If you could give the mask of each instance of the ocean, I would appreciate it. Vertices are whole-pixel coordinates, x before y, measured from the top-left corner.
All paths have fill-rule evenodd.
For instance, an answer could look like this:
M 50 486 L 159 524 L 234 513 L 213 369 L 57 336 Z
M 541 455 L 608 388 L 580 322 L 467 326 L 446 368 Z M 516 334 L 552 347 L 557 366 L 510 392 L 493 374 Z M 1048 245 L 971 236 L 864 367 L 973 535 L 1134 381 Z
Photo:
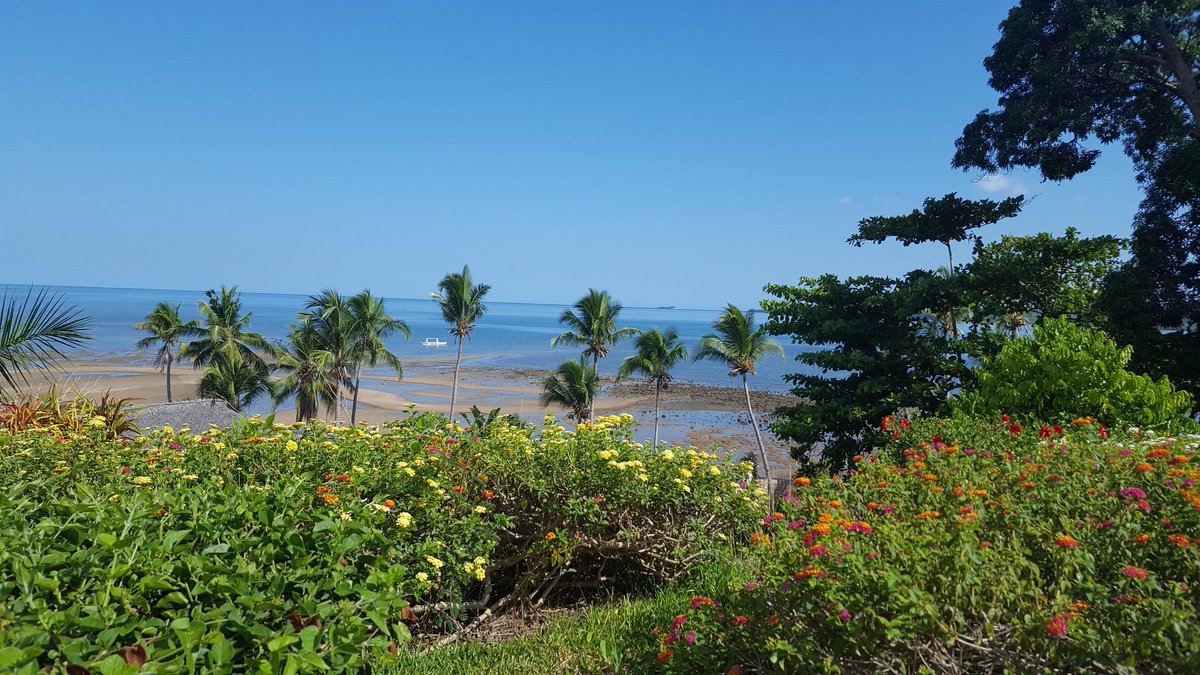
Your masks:
M 92 320 L 91 339 L 83 348 L 69 354 L 73 360 L 83 363 L 121 360 L 136 364 L 152 365 L 153 352 L 138 354 L 134 344 L 146 334 L 133 329 L 160 301 L 179 306 L 184 320 L 199 319 L 198 305 L 204 298 L 203 291 L 47 286 L 46 290 L 58 294 Z M 555 370 L 564 360 L 580 357 L 577 347 L 550 347 L 550 340 L 564 331 L 558 320 L 566 305 L 486 301 L 488 310 L 464 347 L 463 369 L 482 368 Z M 385 298 L 389 314 L 408 323 L 412 339 L 393 336 L 387 345 L 405 364 L 455 357 L 456 345 L 435 303 L 431 299 Z M 642 329 L 674 327 L 693 354 L 701 337 L 709 332 L 721 310 L 625 307 L 618 325 Z M 242 294 L 242 311 L 252 313 L 250 329 L 274 341 L 285 341 L 290 328 L 308 300 L 307 295 L 246 292 Z M 804 348 L 777 337 L 788 358 L 768 358 L 759 363 L 757 376 L 751 377 L 751 386 L 757 390 L 785 393 L 791 388 L 782 378 L 786 373 L 811 372 L 811 368 L 793 360 Z M 703 385 L 740 387 L 740 380 L 729 378 L 727 369 L 717 362 L 686 362 L 673 371 L 674 380 Z M 632 339 L 617 344 L 600 363 L 601 375 L 612 377 L 625 357 L 633 353 Z M 23 297 L 30 286 L 0 284 L 0 290 Z M 444 347 L 425 347 L 419 343 L 427 337 L 447 341 Z M 766 319 L 765 313 L 758 313 L 760 322 Z M 388 375 L 385 370 L 373 374 Z

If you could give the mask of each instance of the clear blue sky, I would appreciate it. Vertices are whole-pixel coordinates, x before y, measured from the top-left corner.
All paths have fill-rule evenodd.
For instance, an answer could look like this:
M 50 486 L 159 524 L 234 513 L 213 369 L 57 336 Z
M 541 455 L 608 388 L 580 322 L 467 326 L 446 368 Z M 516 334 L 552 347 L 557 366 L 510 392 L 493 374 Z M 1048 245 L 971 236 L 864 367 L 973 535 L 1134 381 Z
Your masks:
M 468 264 L 497 300 L 572 302 L 590 286 L 606 288 L 627 305 L 708 307 L 759 301 L 763 284 L 822 274 L 891 274 L 943 264 L 940 246 L 852 248 L 844 243 L 862 217 L 906 213 L 928 196 L 1002 197 L 1020 191 L 1034 198 L 1020 218 L 983 231 L 985 236 L 1078 228 L 1086 234 L 1127 234 L 1139 197 L 1129 164 L 1113 146 L 1098 168 L 1066 185 L 1042 184 L 1033 175 L 1013 174 L 991 181 L 950 169 L 953 144 L 964 124 L 995 100 L 982 65 L 1010 3 L 992 0 L 884 2 L 352 2 L 12 2 L 0 4 L 0 282 L 191 289 L 238 283 L 244 290 L 309 293 L 331 286 L 348 293 L 367 287 L 386 296 L 423 297 L 444 273 Z

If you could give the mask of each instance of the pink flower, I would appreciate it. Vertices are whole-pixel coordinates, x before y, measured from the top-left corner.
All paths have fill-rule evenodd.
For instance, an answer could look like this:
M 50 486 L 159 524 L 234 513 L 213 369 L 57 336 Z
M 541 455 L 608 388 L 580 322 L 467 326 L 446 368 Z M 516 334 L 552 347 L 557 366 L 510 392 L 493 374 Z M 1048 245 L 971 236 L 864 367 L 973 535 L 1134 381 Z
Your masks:
M 1146 499 L 1146 494 L 1141 489 L 1135 488 L 1129 488 L 1119 491 L 1120 496 L 1136 499 Z
M 684 635 L 684 640 L 685 644 L 690 647 L 695 645 L 696 637 L 695 631 L 690 631 Z
M 845 609 L 839 610 L 838 619 L 843 623 L 849 623 L 853 618 L 851 613 Z
M 739 627 L 743 626 L 749 623 L 749 619 L 744 616 L 737 616 L 733 622 L 733 626 Z
M 1133 566 L 1126 566 L 1122 569 L 1122 573 L 1129 578 L 1134 580 L 1141 581 L 1148 578 L 1148 571 L 1144 569 Z

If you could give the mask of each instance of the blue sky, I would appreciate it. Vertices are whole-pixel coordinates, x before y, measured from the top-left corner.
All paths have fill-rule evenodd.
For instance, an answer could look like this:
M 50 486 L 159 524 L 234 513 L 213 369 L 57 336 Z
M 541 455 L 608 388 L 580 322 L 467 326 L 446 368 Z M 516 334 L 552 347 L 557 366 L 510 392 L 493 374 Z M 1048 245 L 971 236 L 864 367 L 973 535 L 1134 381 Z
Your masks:
M 943 264 L 940 246 L 852 248 L 844 242 L 862 217 L 908 212 L 928 196 L 1002 197 L 1020 192 L 1033 198 L 1020 218 L 981 231 L 986 238 L 1078 227 L 1085 235 L 1127 234 L 1139 197 L 1129 164 L 1114 146 L 1091 173 L 1059 186 L 1020 172 L 988 180 L 950 169 L 953 144 L 964 125 L 995 100 L 982 65 L 1011 2 L 958 0 L 895 2 L 688 2 L 652 2 L 0 2 L 0 241 L 4 241 L 0 282 L 189 289 L 236 283 L 248 291 L 311 293 L 330 285 L 348 293 L 366 287 L 389 297 L 423 297 L 444 273 L 468 264 L 497 300 L 571 303 L 589 287 L 607 288 L 627 305 L 707 307 L 758 302 L 763 284 L 822 274 L 893 274 Z

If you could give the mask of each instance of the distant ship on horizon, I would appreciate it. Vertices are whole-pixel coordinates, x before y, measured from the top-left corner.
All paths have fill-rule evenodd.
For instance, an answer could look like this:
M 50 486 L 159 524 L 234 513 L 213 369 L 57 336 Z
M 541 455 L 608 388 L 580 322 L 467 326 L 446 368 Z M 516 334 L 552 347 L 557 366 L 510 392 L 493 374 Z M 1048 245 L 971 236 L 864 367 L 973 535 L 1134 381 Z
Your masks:
M 676 309 L 676 306 L 659 306 L 655 309 L 664 310 L 671 310 Z

